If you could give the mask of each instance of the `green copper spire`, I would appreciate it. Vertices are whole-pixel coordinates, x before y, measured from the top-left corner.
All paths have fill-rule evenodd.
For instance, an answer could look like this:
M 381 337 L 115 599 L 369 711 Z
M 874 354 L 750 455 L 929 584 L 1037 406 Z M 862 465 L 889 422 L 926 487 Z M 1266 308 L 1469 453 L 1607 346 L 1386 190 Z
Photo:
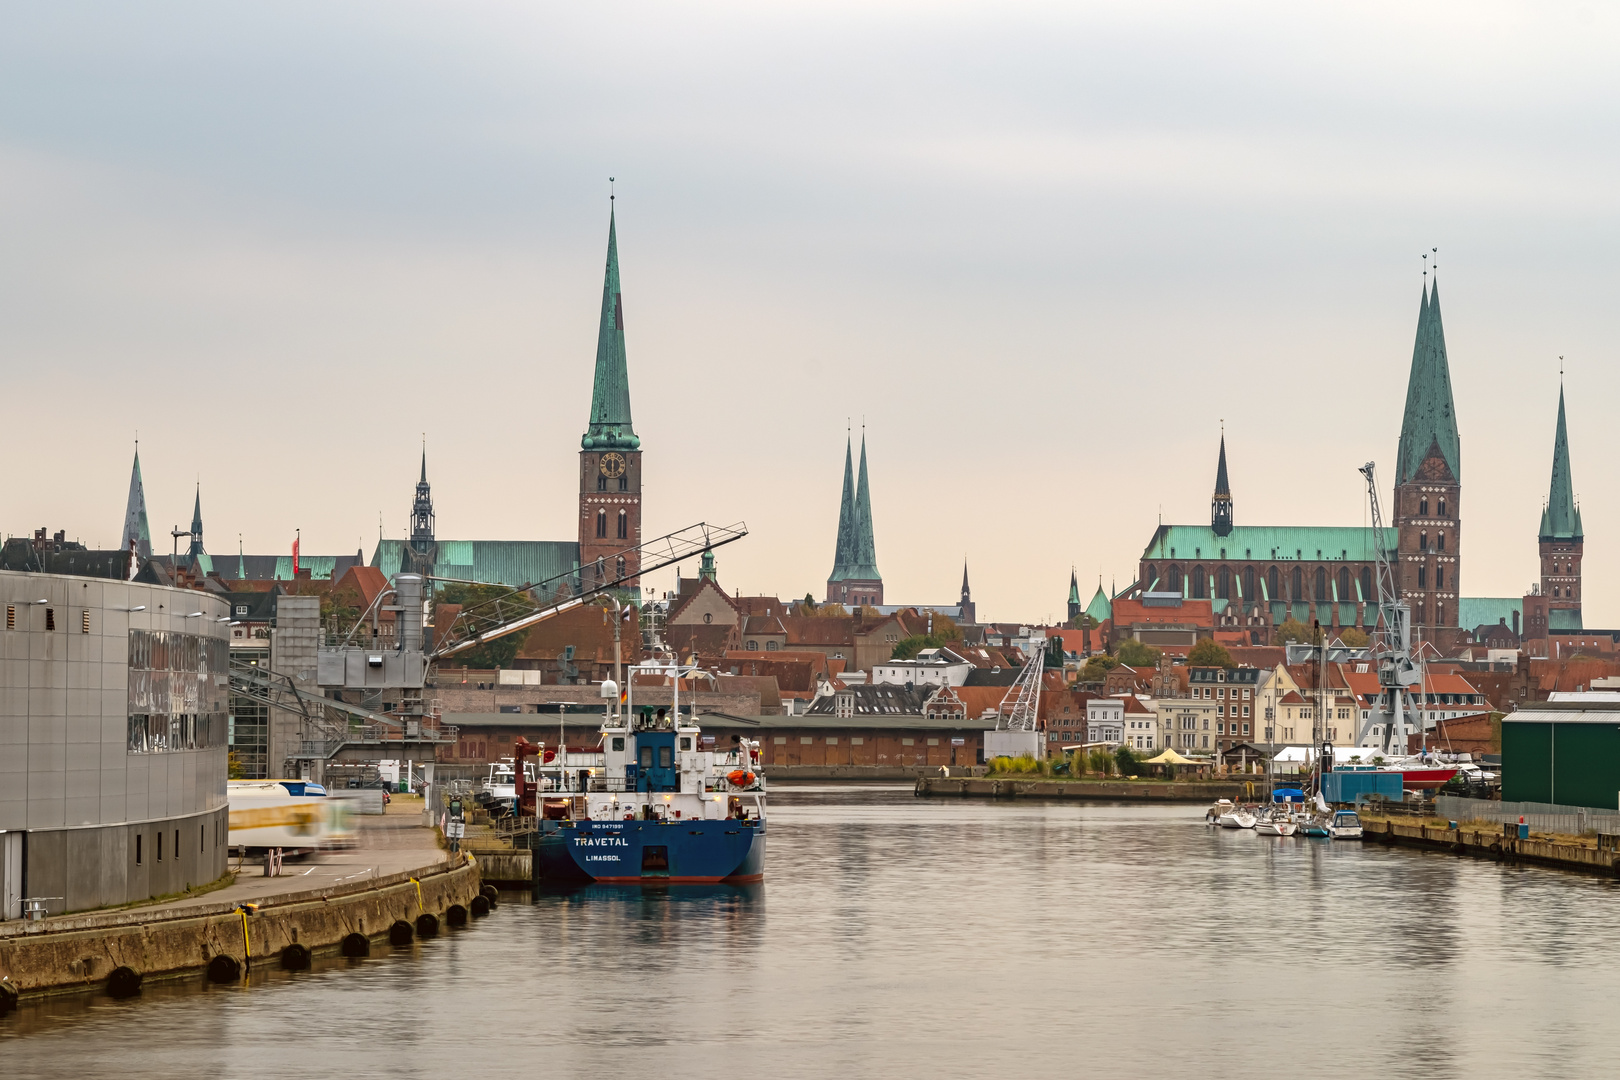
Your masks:
M 1395 484 L 1413 480 L 1421 463 L 1433 453 L 1443 458 L 1453 481 L 1460 481 L 1460 448 L 1436 281 L 1422 298 L 1398 452 Z
M 1212 531 L 1218 536 L 1226 536 L 1231 533 L 1233 525 L 1233 505 L 1229 484 L 1223 431 L 1221 436 L 1218 465 L 1215 488 L 1212 498 Z
M 610 209 L 610 228 L 591 408 L 588 429 L 581 442 L 583 450 L 608 449 L 630 450 L 639 449 L 639 439 L 633 432 L 626 360 L 623 310 L 616 240 L 616 219 Z
M 866 444 L 863 433 L 855 506 L 856 572 L 853 576 L 866 580 L 881 580 L 881 576 L 877 570 L 868 477 Z
M 203 530 L 200 507 L 200 482 L 196 491 L 193 518 L 190 527 L 191 538 L 188 552 L 191 556 L 195 557 L 204 553 L 203 540 Z
M 137 443 L 128 495 L 125 520 L 121 540 L 121 549 L 127 551 L 133 549 L 141 562 L 151 558 L 152 550 Z
M 1086 609 L 1086 613 L 1099 624 L 1111 618 L 1111 603 L 1099 580 L 1097 590 Z
M 846 458 L 835 547 L 835 563 L 831 576 L 831 580 L 841 580 L 854 576 L 850 569 L 857 560 L 854 554 L 855 517 L 856 519 L 852 448 L 852 441 L 846 440 Z
M 1561 385 L 1560 390 L 1550 490 L 1546 506 L 1543 512 L 1539 534 L 1540 540 L 1583 540 L 1583 531 L 1579 509 L 1574 500 L 1566 427 L 1564 393 Z

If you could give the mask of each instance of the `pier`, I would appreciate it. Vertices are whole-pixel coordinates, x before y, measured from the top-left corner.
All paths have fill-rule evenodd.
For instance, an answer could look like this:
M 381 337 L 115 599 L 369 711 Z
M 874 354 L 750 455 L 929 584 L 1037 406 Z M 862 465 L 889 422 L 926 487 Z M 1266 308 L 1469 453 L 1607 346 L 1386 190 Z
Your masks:
M 947 797 L 1010 798 L 1099 801 L 1212 803 L 1219 798 L 1238 799 L 1265 797 L 1258 784 L 1237 781 L 1202 781 L 1194 782 L 1118 780 L 1051 780 L 1047 779 L 922 777 L 916 781 L 915 794 L 919 797 Z

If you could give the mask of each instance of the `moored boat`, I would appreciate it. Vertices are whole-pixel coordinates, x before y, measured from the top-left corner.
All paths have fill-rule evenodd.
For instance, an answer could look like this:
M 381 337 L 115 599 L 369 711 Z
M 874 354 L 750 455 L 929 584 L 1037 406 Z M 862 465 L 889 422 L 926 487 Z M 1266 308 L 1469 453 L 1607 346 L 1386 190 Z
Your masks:
M 1253 829 L 1256 824 L 1256 815 L 1245 807 L 1235 807 L 1218 816 L 1217 824 L 1224 828 L 1237 829 Z
M 1257 815 L 1254 826 L 1255 832 L 1261 835 L 1286 836 L 1294 835 L 1297 827 L 1285 807 L 1279 806 L 1265 808 Z
M 1361 839 L 1363 834 L 1361 822 L 1357 813 L 1351 810 L 1339 810 L 1333 813 L 1326 826 L 1328 834 L 1332 839 Z

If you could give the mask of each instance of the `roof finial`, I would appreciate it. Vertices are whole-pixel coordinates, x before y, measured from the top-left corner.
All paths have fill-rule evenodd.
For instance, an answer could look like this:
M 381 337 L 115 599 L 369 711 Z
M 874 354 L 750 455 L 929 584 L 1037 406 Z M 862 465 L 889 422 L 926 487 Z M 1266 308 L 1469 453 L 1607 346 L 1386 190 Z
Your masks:
M 1438 265 L 1437 247 L 1435 247 L 1430 249 L 1434 256 L 1433 268 L 1437 279 Z
M 1427 285 L 1428 269 L 1428 262 L 1429 256 L 1427 252 L 1422 255 L 1423 276 L 1425 289 Z
M 1564 355 L 1559 355 L 1560 365 L 1560 381 L 1562 386 L 1564 375 Z
M 613 186 L 615 182 L 615 178 L 611 176 L 609 177 L 610 187 L 610 203 L 615 202 L 616 197 Z

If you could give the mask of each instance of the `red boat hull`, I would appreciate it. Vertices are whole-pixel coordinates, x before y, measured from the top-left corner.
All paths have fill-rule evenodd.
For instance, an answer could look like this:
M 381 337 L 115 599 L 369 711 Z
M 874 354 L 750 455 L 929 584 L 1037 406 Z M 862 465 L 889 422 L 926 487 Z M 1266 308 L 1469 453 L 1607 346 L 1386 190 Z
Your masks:
M 1403 788 L 1418 789 L 1438 788 L 1454 777 L 1459 770 L 1453 767 L 1423 767 L 1400 769 L 1403 779 Z

